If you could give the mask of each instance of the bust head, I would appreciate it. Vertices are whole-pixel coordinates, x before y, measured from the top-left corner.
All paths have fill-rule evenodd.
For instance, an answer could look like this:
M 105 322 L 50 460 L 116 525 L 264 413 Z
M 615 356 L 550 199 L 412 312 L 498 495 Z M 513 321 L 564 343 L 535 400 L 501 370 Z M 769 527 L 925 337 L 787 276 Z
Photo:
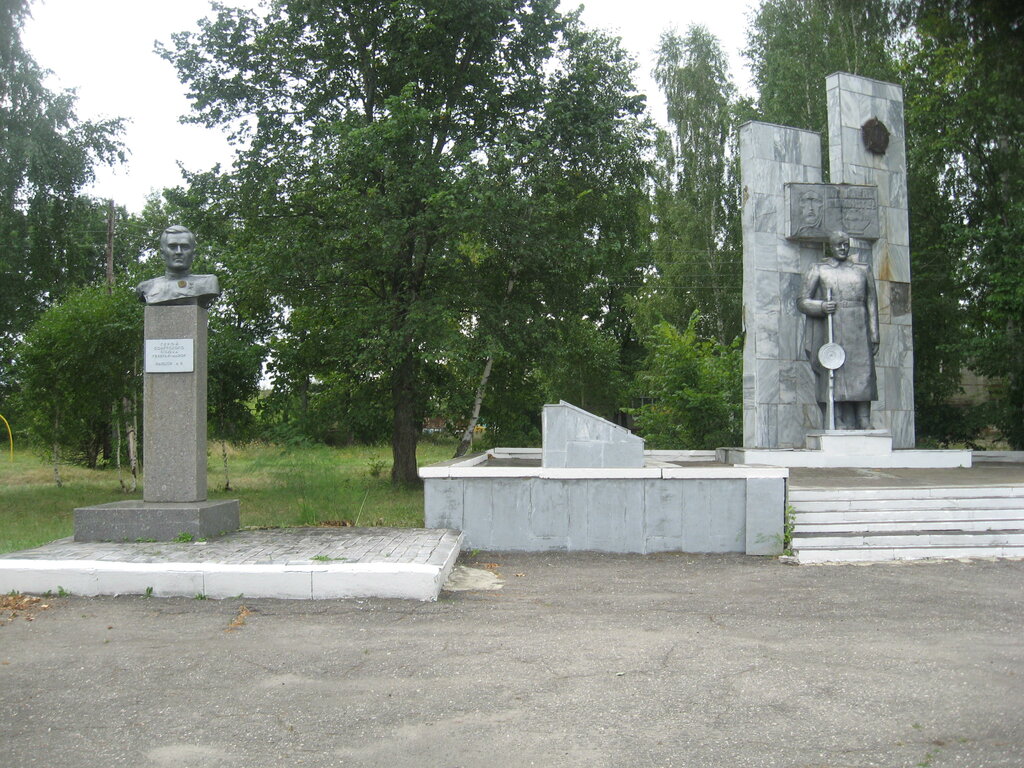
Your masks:
M 848 260 L 850 253 L 850 237 L 844 232 L 841 231 L 832 233 L 829 242 L 833 257 L 842 262 Z
M 176 225 L 167 228 L 161 235 L 159 243 L 165 263 L 165 274 L 142 282 L 136 288 L 136 295 L 142 303 L 149 305 L 198 305 L 207 309 L 220 294 L 219 283 L 215 275 L 196 275 L 191 272 L 196 242 L 193 233 L 185 227 Z
M 196 240 L 194 235 L 188 228 L 178 225 L 173 225 L 164 230 L 160 238 L 160 249 L 165 261 L 167 277 L 182 277 L 190 274 L 195 251 Z

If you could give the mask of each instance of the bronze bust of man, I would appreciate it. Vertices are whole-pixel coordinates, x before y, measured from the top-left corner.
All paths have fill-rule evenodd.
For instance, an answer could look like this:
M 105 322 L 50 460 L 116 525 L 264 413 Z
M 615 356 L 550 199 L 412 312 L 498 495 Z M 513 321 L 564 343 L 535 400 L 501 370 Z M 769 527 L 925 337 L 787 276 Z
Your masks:
M 180 305 L 197 304 L 206 309 L 221 293 L 216 275 L 199 275 L 190 273 L 196 242 L 194 234 L 184 226 L 174 225 L 163 231 L 160 240 L 160 249 L 165 261 L 165 275 L 141 282 L 135 290 L 140 302 L 149 305 Z

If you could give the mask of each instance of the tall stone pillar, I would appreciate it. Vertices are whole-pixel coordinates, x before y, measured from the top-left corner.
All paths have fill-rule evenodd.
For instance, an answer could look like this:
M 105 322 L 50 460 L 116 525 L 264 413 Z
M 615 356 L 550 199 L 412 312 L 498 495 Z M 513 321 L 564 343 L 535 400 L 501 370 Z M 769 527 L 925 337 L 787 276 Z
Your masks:
M 207 310 L 197 305 L 179 306 L 147 306 L 145 310 L 144 451 L 145 470 L 143 496 L 145 502 L 193 502 L 207 500 L 206 458 L 207 432 L 206 418 L 207 400 Z
M 834 184 L 868 185 L 877 188 L 879 235 L 875 241 L 853 240 L 853 252 L 862 263 L 870 264 L 875 278 L 879 304 L 880 346 L 876 361 L 879 400 L 874 403 L 872 411 L 873 427 L 891 430 L 894 448 L 911 448 L 915 446 L 910 270 L 910 249 L 903 98 L 901 86 L 840 72 L 826 77 L 829 130 L 830 181 Z
M 821 136 L 815 132 L 760 122 L 748 122 L 740 128 L 743 254 L 743 319 L 745 334 L 743 365 L 743 446 L 749 448 L 803 447 L 807 430 L 820 426 L 814 379 L 801 346 L 803 317 L 796 307 L 805 268 L 821 255 L 820 245 L 786 239 L 789 212 L 784 185 L 791 182 L 821 183 Z

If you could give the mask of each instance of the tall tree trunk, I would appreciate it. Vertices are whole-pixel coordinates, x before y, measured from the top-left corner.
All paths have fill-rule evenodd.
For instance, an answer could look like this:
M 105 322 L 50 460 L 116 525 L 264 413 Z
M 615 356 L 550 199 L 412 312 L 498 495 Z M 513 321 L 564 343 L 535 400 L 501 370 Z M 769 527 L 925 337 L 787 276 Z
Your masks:
M 419 406 L 418 367 L 419 361 L 416 343 L 409 324 L 409 319 L 418 301 L 419 290 L 424 281 L 434 238 L 427 232 L 422 237 L 410 231 L 405 254 L 405 266 L 393 276 L 392 291 L 397 301 L 391 329 L 401 341 L 400 361 L 392 373 L 393 430 L 392 435 L 393 465 L 391 475 L 392 484 L 398 486 L 421 487 L 422 483 L 418 475 L 416 458 L 417 442 L 422 429 L 422 410 Z
M 128 491 L 123 475 L 123 469 L 121 461 L 121 450 L 122 446 L 121 427 L 121 423 L 116 413 L 116 404 L 111 407 L 113 427 L 116 436 L 115 445 L 115 460 L 119 483 L 122 493 L 127 493 Z
M 62 482 L 59 469 L 59 428 L 60 424 L 59 415 L 59 409 L 55 411 L 54 424 L 53 459 L 54 480 L 57 487 L 62 487 Z
M 96 469 L 102 447 L 102 439 L 95 434 L 92 434 L 86 448 L 86 464 L 89 469 Z
M 131 422 L 126 421 L 126 431 L 129 465 L 131 474 L 131 478 L 130 492 L 134 493 L 137 489 L 138 473 L 137 439 L 137 413 L 134 400 L 125 397 L 122 402 L 126 413 L 131 413 Z
M 493 364 L 493 355 L 489 355 L 486 360 L 483 372 L 476 393 L 469 423 L 457 448 L 454 458 L 458 458 L 466 454 L 472 444 L 473 432 L 478 422 L 482 403 Z M 507 282 L 505 293 L 502 300 L 502 306 L 508 300 L 515 285 L 518 271 L 514 267 L 512 273 Z
M 228 454 L 226 447 L 226 440 L 221 438 L 222 458 L 224 477 L 224 491 L 231 491 L 229 475 Z
M 114 224 L 115 210 L 114 199 L 108 199 L 107 228 L 106 251 L 106 280 L 107 294 L 112 296 L 114 282 L 113 259 Z
M 392 382 L 393 422 L 392 443 L 393 463 L 391 477 L 392 485 L 416 486 L 421 482 L 417 472 L 416 451 L 419 428 L 417 421 L 415 363 L 413 357 L 407 354 L 399 365 L 394 369 Z
M 484 368 L 477 390 L 469 422 L 455 453 L 454 458 L 458 458 L 464 456 L 468 451 L 472 444 L 472 440 L 475 428 L 477 424 L 486 386 L 490 376 L 493 364 L 493 356 L 488 356 Z
M 103 430 L 102 435 L 100 454 L 105 462 L 109 462 L 113 452 L 113 431 L 116 427 L 112 425 L 109 425 Z M 112 405 L 112 413 L 116 406 Z
M 226 440 L 223 436 L 225 433 L 224 417 L 222 413 L 219 418 L 219 430 L 222 437 L 220 441 L 222 453 L 222 460 L 224 476 L 224 490 L 228 491 L 232 490 L 230 484 L 228 458 L 228 454 L 226 446 Z

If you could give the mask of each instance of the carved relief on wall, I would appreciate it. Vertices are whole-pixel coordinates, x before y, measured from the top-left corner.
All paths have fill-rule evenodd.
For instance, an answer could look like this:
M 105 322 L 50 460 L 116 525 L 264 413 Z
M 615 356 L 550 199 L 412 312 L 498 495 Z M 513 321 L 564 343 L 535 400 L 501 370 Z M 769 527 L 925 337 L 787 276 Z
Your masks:
M 879 239 L 878 193 L 876 187 L 859 185 L 812 183 L 789 183 L 785 185 L 786 206 L 789 213 L 786 237 L 791 240 L 810 242 L 827 242 L 832 232 L 843 231 L 856 238 L 867 240 Z

